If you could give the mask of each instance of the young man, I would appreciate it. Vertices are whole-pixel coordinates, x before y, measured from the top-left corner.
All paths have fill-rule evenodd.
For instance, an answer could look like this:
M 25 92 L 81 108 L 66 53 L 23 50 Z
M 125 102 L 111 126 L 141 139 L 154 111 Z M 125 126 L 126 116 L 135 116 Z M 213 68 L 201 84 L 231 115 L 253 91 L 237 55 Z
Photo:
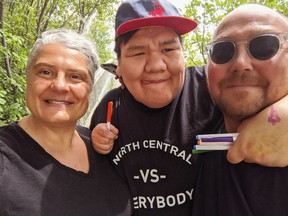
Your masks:
M 183 54 L 182 40 L 181 35 L 193 30 L 197 25 L 195 21 L 180 16 L 176 8 L 167 1 L 151 1 L 140 0 L 123 2 L 118 11 L 116 18 L 116 44 L 115 48 L 118 58 L 117 74 L 123 82 L 125 87 L 112 90 L 103 98 L 95 112 L 91 124 L 91 129 L 106 120 L 107 102 L 114 101 L 112 124 L 120 130 L 113 149 L 110 155 L 112 162 L 122 177 L 126 179 L 133 194 L 133 201 L 135 213 L 141 215 L 191 215 L 191 202 L 196 174 L 195 156 L 192 156 L 192 148 L 196 133 L 215 132 L 218 125 L 223 122 L 221 113 L 216 109 L 210 98 L 207 88 L 195 91 L 192 90 L 199 85 L 206 86 L 206 78 L 203 67 L 185 69 L 185 60 Z M 116 129 L 112 126 L 111 131 L 115 133 Z
M 213 42 L 209 45 L 208 82 L 209 90 L 213 98 L 223 112 L 227 132 L 236 132 L 243 120 L 258 113 L 265 108 L 287 95 L 288 91 L 288 21 L 286 17 L 264 6 L 250 4 L 239 7 L 226 16 L 218 26 L 213 38 Z M 203 216 L 224 215 L 246 216 L 253 215 L 269 216 L 274 215 L 288 215 L 287 201 L 288 197 L 288 168 L 269 168 L 255 164 L 242 162 L 236 165 L 230 164 L 226 159 L 226 151 L 205 153 L 200 156 L 201 165 L 200 172 L 195 192 L 193 195 L 195 200 L 193 210 L 194 214 Z M 266 112 L 268 125 L 272 128 L 288 127 L 287 123 L 282 120 L 283 112 L 276 106 L 271 106 Z M 270 145 L 273 153 L 274 140 L 278 134 L 271 134 L 267 129 L 262 145 Z M 256 129 L 252 133 L 257 136 L 261 132 Z M 251 151 L 258 151 L 259 147 L 254 148 L 252 144 Z M 287 132 L 281 135 L 287 140 Z

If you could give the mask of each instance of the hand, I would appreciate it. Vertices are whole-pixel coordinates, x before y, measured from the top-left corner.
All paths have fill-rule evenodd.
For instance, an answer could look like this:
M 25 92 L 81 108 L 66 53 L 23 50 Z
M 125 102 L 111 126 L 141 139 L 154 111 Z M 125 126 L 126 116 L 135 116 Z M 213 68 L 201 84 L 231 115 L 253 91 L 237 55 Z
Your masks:
M 93 147 L 95 151 L 101 154 L 106 154 L 110 153 L 113 147 L 114 141 L 114 140 L 118 138 L 118 129 L 112 125 L 110 125 L 111 129 L 112 130 L 108 130 L 107 125 L 106 123 L 101 123 L 97 125 L 96 126 L 92 132 L 92 141 Z
M 271 167 L 284 167 L 288 165 L 288 114 L 287 110 L 288 104 L 288 95 L 286 97 L 265 109 L 253 117 L 243 121 L 237 132 L 239 132 L 237 139 L 229 150 L 227 156 L 228 161 L 232 163 L 238 163 L 244 160 L 245 161 L 251 163 L 255 163 Z

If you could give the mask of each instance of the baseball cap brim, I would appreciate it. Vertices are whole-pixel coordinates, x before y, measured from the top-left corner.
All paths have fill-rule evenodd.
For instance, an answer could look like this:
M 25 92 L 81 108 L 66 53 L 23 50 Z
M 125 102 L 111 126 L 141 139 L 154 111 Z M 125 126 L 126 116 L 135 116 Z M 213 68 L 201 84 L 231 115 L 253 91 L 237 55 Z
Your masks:
M 183 35 L 191 31 L 197 27 L 197 22 L 191 19 L 183 17 L 177 16 L 160 16 L 158 17 L 153 17 L 141 18 L 130 20 L 122 24 L 118 27 L 116 31 L 116 35 L 118 36 L 133 30 L 146 27 L 154 27 L 158 26 L 167 27 L 174 29 L 178 34 Z

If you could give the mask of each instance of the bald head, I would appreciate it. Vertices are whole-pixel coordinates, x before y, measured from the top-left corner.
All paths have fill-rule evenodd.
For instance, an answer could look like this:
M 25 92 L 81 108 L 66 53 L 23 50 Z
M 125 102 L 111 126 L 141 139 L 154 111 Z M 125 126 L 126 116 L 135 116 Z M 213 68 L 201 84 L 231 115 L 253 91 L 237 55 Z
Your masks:
M 215 40 L 220 34 L 233 26 L 235 28 L 243 26 L 252 26 L 250 27 L 256 26 L 259 28 L 267 29 L 265 30 L 270 31 L 270 26 L 275 25 L 279 26 L 282 30 L 282 32 L 288 32 L 288 18 L 281 14 L 268 7 L 256 4 L 246 4 L 240 6 L 225 16 L 217 27 L 214 33 L 213 40 Z M 240 30 L 242 29 L 237 29 Z
M 216 31 L 209 52 L 210 58 L 208 62 L 208 86 L 211 95 L 222 111 L 224 115 L 225 125 L 228 132 L 235 132 L 242 120 L 254 115 L 260 111 L 288 94 L 288 25 L 287 18 L 275 11 L 264 6 L 253 4 L 248 4 L 239 7 L 223 18 Z

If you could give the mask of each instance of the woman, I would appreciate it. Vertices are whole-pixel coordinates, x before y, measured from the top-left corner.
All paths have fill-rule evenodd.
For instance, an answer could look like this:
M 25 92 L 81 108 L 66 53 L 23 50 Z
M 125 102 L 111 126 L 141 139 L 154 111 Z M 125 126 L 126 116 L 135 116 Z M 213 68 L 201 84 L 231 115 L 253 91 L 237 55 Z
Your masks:
M 36 42 L 30 54 L 27 67 L 27 83 L 26 94 L 27 106 L 31 113 L 19 121 L 0 128 L 0 215 L 97 215 L 131 215 L 131 206 L 128 189 L 115 172 L 105 156 L 99 155 L 92 150 L 90 139 L 90 130 L 77 126 L 78 119 L 82 117 L 88 108 L 89 97 L 93 84 L 94 74 L 98 67 L 98 58 L 92 43 L 77 33 L 62 29 L 46 31 Z

